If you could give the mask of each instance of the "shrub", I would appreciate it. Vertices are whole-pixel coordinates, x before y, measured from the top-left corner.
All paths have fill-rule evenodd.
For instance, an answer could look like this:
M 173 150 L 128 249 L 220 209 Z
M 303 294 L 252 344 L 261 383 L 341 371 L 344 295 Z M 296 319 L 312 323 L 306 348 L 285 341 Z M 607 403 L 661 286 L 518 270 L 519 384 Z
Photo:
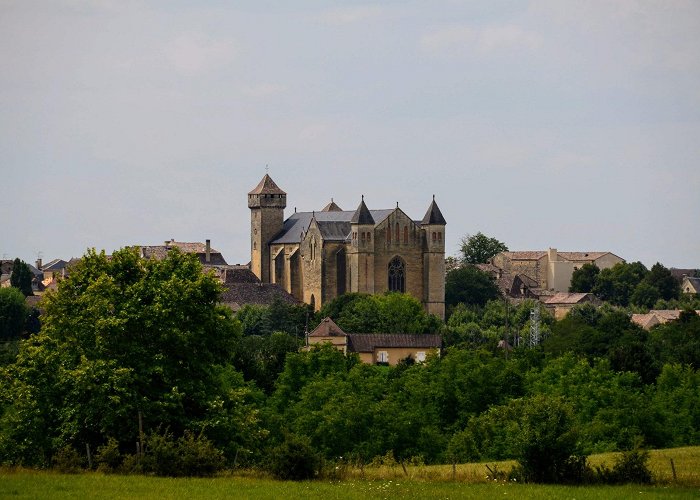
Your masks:
M 279 479 L 286 480 L 302 480 L 311 479 L 315 477 L 319 471 L 320 465 L 320 459 L 318 454 L 312 447 L 308 438 L 288 435 L 283 443 L 272 449 L 269 461 L 269 469 L 273 476 Z
M 58 472 L 70 474 L 77 473 L 84 467 L 83 459 L 77 451 L 72 446 L 63 446 L 53 457 L 52 462 L 53 468 L 57 470 Z
M 173 477 L 186 476 L 211 476 L 223 467 L 224 461 L 222 452 L 214 447 L 210 441 L 201 435 L 197 436 L 186 430 L 184 436 L 174 440 L 172 433 L 164 432 L 163 434 L 153 433 L 146 439 L 146 450 L 141 462 L 141 468 L 143 472 L 151 472 L 159 476 L 169 476 Z
M 98 470 L 104 472 L 112 472 L 118 469 L 122 462 L 122 458 L 117 440 L 113 438 L 109 438 L 108 442 L 105 445 L 98 447 L 95 456 L 95 460 Z
M 612 469 L 609 469 L 604 465 L 597 467 L 598 481 L 609 484 L 625 484 L 629 483 L 642 484 L 650 484 L 654 481 L 652 474 L 648 467 L 649 454 L 647 450 L 634 449 L 632 450 L 624 451 L 616 460 Z

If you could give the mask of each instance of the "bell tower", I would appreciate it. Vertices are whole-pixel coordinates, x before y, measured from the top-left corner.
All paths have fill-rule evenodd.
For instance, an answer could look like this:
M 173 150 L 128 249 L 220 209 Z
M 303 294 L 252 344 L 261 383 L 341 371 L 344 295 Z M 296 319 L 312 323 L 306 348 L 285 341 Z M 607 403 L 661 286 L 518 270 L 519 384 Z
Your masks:
M 267 173 L 248 195 L 248 205 L 251 211 L 251 271 L 264 283 L 269 283 L 271 278 L 270 267 L 270 250 L 269 245 L 275 235 L 282 230 L 284 221 L 284 210 L 286 206 L 286 193 L 278 187 Z
M 428 313 L 436 315 L 444 320 L 445 316 L 445 230 L 446 222 L 438 206 L 434 197 L 421 223 L 424 241 L 423 251 L 424 293 L 423 301 Z

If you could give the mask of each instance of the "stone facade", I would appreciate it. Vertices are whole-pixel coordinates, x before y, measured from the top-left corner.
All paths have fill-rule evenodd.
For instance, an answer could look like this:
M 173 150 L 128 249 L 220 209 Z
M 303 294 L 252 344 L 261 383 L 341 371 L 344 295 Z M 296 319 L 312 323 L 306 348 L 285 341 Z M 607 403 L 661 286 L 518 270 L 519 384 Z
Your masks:
M 445 220 L 433 198 L 424 219 L 414 221 L 398 207 L 392 209 L 368 210 L 363 198 L 356 211 L 344 211 L 332 201 L 320 212 L 296 212 L 285 220 L 286 194 L 266 175 L 247 196 L 251 213 L 251 269 L 263 283 L 277 283 L 296 298 L 314 306 L 316 311 L 325 303 L 347 292 L 382 293 L 390 290 L 408 293 L 422 302 L 426 311 L 444 318 L 445 268 Z

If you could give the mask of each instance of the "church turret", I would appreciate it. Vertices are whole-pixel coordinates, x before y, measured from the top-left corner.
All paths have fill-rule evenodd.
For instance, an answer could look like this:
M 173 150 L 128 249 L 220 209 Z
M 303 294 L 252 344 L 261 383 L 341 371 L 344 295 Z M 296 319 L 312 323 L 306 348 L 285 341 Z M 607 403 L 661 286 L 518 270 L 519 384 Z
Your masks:
M 348 253 L 349 261 L 350 289 L 361 293 L 374 293 L 374 234 L 375 221 L 364 201 L 364 195 L 350 222 L 351 228 L 350 238 L 351 242 Z
M 270 270 L 270 252 L 269 245 L 275 235 L 282 230 L 284 221 L 284 209 L 286 205 L 286 193 L 276 185 L 269 175 L 265 174 L 261 181 L 248 195 L 248 205 L 251 211 L 251 271 L 264 283 L 269 283 L 271 275 Z
M 424 302 L 429 313 L 437 315 L 444 319 L 445 311 L 445 231 L 446 221 L 433 197 L 433 199 L 421 223 L 424 236 L 423 256 L 424 268 Z

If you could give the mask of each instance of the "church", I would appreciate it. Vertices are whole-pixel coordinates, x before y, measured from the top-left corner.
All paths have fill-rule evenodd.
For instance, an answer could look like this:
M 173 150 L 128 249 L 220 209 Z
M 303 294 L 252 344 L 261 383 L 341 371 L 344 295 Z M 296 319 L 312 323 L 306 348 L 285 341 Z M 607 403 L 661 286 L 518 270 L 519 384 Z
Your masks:
M 354 292 L 377 294 L 392 291 L 407 293 L 421 301 L 426 311 L 444 319 L 445 307 L 445 220 L 434 198 L 422 220 L 413 220 L 398 207 L 387 209 L 369 210 L 363 197 L 355 211 L 345 211 L 332 201 L 320 211 L 296 212 L 285 220 L 286 193 L 266 174 L 260 182 L 248 195 L 248 205 L 251 211 L 251 270 L 264 283 L 276 283 L 296 298 L 311 305 L 317 310 L 324 304 L 345 293 Z

